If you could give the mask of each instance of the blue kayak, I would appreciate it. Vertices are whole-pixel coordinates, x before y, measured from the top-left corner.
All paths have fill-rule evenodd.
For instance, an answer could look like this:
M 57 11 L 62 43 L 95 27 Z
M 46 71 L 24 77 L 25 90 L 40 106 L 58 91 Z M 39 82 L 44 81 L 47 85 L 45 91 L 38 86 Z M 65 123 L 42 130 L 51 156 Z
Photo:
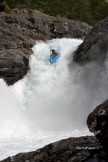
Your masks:
M 53 56 L 50 57 L 50 62 L 51 64 L 55 63 L 60 56 L 61 53 L 60 48 L 57 52 L 57 55 Z

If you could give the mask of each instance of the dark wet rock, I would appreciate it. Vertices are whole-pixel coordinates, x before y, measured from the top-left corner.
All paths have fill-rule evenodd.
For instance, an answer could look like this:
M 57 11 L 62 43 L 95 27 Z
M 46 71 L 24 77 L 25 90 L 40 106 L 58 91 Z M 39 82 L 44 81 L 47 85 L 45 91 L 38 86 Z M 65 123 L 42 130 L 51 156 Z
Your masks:
M 71 20 L 69 20 L 65 18 L 62 19 L 58 21 L 57 22 L 57 18 L 56 20 L 55 18 L 52 24 L 53 28 L 52 31 L 54 34 L 54 38 L 60 38 L 64 37 L 71 38 L 79 38 L 84 39 L 87 34 L 89 33 L 92 28 L 93 27 L 89 26 L 85 23 L 78 22 Z
M 28 72 L 29 68 L 29 61 L 27 57 L 25 56 L 24 55 L 24 54 L 21 49 L 9 49 L 7 50 L 1 50 L 0 53 L 0 75 L 9 85 L 13 84 L 13 83 L 18 81 L 19 79 L 23 78 L 24 75 Z
M 28 72 L 29 68 L 29 58 L 32 53 L 31 47 L 32 48 L 35 44 L 37 39 L 38 40 L 47 40 L 58 37 L 82 38 L 86 36 L 89 31 L 90 31 L 91 27 L 85 23 L 77 22 L 70 20 L 68 20 L 64 18 L 58 21 L 57 18 L 50 16 L 47 15 L 42 13 L 24 9 L 23 10 L 19 10 L 15 9 L 11 14 L 2 13 L 1 11 L 0 16 L 0 77 L 4 78 L 6 81 L 8 85 L 13 84 L 20 79 Z
M 90 137 L 86 136 L 88 137 L 72 138 L 70 138 L 59 141 L 48 145 L 39 150 L 28 153 L 23 153 L 15 155 L 17 156 L 10 157 L 0 162 L 12 162 L 10 161 L 17 162 L 107 162 L 107 156 L 102 147 L 100 143 L 99 144 L 97 140 L 95 137 L 91 136 Z
M 86 62 L 92 61 L 96 61 L 100 63 L 104 63 L 102 62 L 106 59 L 108 52 L 108 17 L 106 18 L 102 21 L 95 27 L 91 30 L 91 31 L 87 36 L 84 41 L 79 47 L 75 53 L 74 56 L 74 60 L 79 63 L 82 64 Z
M 94 111 L 90 113 L 87 120 L 87 124 L 89 128 L 89 130 L 95 134 L 95 135 L 99 140 L 107 151 L 108 149 L 108 100 L 106 101 L 102 104 L 97 107 Z

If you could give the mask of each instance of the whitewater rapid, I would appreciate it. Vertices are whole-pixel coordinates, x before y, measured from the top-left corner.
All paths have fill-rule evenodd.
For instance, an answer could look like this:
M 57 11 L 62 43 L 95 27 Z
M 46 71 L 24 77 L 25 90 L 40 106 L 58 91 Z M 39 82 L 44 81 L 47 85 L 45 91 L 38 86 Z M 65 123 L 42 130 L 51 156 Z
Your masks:
M 82 67 L 81 67 L 73 62 L 73 54 L 74 52 L 82 42 L 82 40 L 76 39 L 55 39 L 50 41 L 44 42 L 36 42 L 36 44 L 33 48 L 33 53 L 30 59 L 30 70 L 23 80 L 21 80 L 12 86 L 8 87 L 2 79 L 0 81 L 0 104 L 1 102 L 0 111 L 0 131 L 1 129 L 0 138 L 0 159 L 6 158 L 8 156 L 13 155 L 19 152 L 30 151 L 35 150 L 51 142 L 62 139 L 67 137 L 88 135 L 90 134 L 87 128 L 86 123 L 87 116 L 95 107 L 106 99 L 108 94 L 107 85 L 107 77 L 105 77 L 108 70 L 104 73 L 100 66 L 99 66 L 94 63 L 88 64 Z M 50 47 L 61 48 L 61 56 L 55 64 L 51 65 L 49 61 L 50 53 Z M 107 66 L 107 60 L 106 62 L 106 68 Z
M 33 54 L 30 61 L 30 65 L 31 69 L 26 78 L 15 85 L 15 88 L 20 90 L 17 95 L 21 97 L 21 100 L 22 98 L 21 104 L 23 103 L 22 107 L 24 108 L 24 113 L 27 119 L 27 121 L 29 121 L 27 125 L 34 130 L 56 131 L 58 132 L 71 130 L 78 129 L 82 126 L 81 130 L 82 129 L 86 127 L 86 123 L 84 119 L 80 119 L 80 115 L 79 115 L 83 110 L 83 114 L 85 114 L 81 104 L 82 100 L 82 96 L 80 96 L 81 98 L 77 100 L 78 94 L 80 94 L 80 85 L 74 83 L 76 78 L 76 70 L 79 70 L 78 69 L 74 64 L 72 60 L 72 54 L 76 49 L 79 44 L 82 43 L 82 40 L 70 39 L 55 39 L 57 40 L 53 40 L 46 43 L 42 42 L 37 42 L 36 46 L 33 49 Z M 61 56 L 55 64 L 51 65 L 49 61 L 50 51 L 50 47 L 56 48 L 60 46 L 62 55 Z M 81 117 L 86 116 L 84 115 Z M 23 90 L 20 89 L 23 88 Z

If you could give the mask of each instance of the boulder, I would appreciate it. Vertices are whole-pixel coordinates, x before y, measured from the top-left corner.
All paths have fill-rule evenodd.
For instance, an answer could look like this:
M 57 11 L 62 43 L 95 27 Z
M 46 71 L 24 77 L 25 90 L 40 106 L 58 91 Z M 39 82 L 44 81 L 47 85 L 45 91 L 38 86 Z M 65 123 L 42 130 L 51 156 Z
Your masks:
M 94 27 L 87 36 L 84 41 L 79 47 L 76 51 L 74 55 L 74 61 L 78 63 L 83 64 L 90 61 L 95 61 L 101 63 L 103 63 L 107 56 L 108 52 L 108 17 L 107 17 Z
M 104 146 L 105 150 L 108 150 L 108 100 L 106 101 L 102 104 L 98 106 L 97 106 L 95 110 L 89 114 L 87 121 L 87 124 L 91 133 L 92 131 L 99 140 L 102 144 Z

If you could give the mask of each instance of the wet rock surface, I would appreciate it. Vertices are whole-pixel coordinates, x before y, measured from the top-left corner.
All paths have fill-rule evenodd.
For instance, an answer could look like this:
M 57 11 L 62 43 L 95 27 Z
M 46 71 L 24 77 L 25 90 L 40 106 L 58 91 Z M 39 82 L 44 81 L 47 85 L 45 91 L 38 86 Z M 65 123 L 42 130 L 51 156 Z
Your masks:
M 46 146 L 36 151 L 28 153 L 23 153 L 15 155 L 17 156 L 10 157 L 0 162 L 12 162 L 10 161 L 17 162 L 103 162 L 107 161 L 107 156 L 102 147 L 95 137 L 91 136 L 87 137 L 74 138 L 70 138 L 53 143 Z
M 17 9 L 8 14 L 0 12 L 0 77 L 1 77 L 5 79 L 8 85 L 13 84 L 20 79 L 28 72 L 29 68 L 29 58 L 32 53 L 31 47 L 32 48 L 35 44 L 37 39 L 38 40 L 43 40 L 45 41 L 54 38 L 64 37 L 77 38 L 82 38 L 86 36 L 89 31 L 90 31 L 91 27 L 85 23 L 76 22 L 71 20 L 68 20 L 64 18 L 59 20 L 57 18 L 46 15 L 42 13 L 24 9 L 22 10 L 17 10 Z
M 93 28 L 89 34 L 87 36 L 84 41 L 79 47 L 76 52 L 75 51 L 74 58 L 75 62 L 77 62 L 81 64 L 91 61 L 95 61 L 101 63 L 106 59 L 108 52 L 108 17 L 107 17 L 98 24 L 97 25 L 97 26 Z
M 98 106 L 97 106 L 95 110 L 89 114 L 87 121 L 87 125 L 88 125 L 90 131 L 94 133 L 96 137 L 97 137 L 104 147 L 106 151 L 107 150 L 108 152 L 108 100 L 106 101 L 102 104 Z

